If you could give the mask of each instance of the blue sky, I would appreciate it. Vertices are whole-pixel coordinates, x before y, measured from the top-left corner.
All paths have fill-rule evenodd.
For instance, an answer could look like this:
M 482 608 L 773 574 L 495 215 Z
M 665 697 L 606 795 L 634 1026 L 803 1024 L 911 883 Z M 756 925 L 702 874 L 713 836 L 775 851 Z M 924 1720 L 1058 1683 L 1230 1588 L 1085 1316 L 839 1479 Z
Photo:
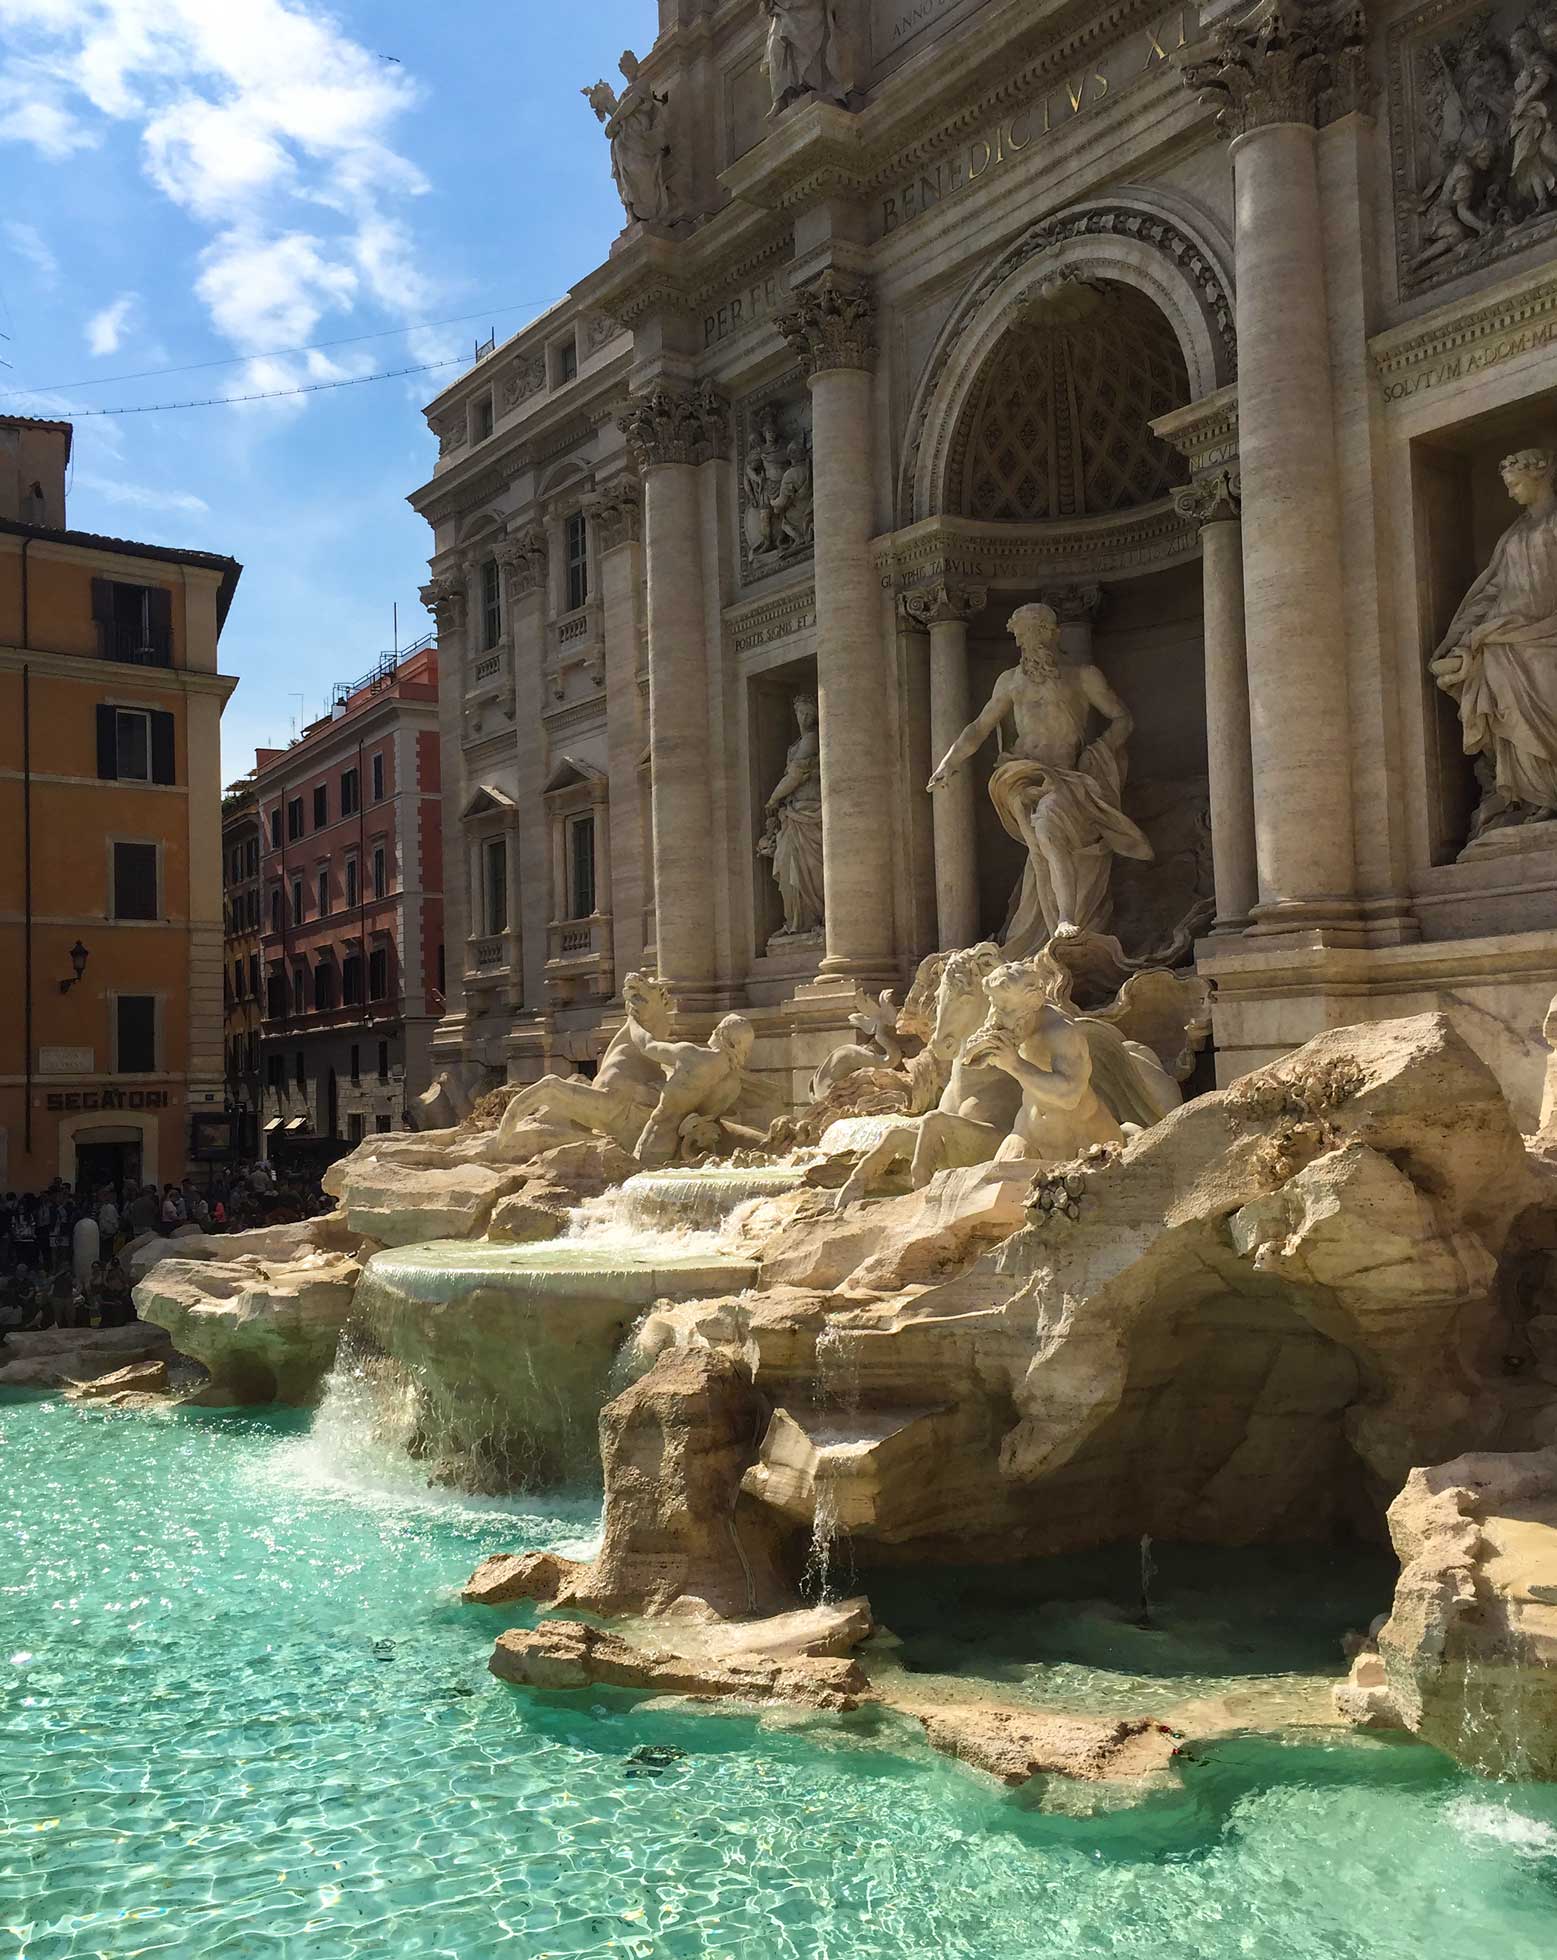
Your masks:
M 223 726 L 226 776 L 247 768 L 256 744 L 285 742 L 299 714 L 317 715 L 333 681 L 358 677 L 389 644 L 396 601 L 403 644 L 430 627 L 417 602 L 431 535 L 403 498 L 430 474 L 435 451 L 419 410 L 459 369 L 274 402 L 88 418 L 80 411 L 251 393 L 469 355 L 476 338 L 509 336 L 602 257 L 622 223 L 601 132 L 579 89 L 614 70 L 624 45 L 643 52 L 655 35 L 656 0 L 468 0 L 461 7 L 379 0 L 0 0 L 0 359 L 0 410 L 77 420 L 69 521 L 78 528 L 233 554 L 246 568 L 223 641 L 223 670 L 241 677 Z

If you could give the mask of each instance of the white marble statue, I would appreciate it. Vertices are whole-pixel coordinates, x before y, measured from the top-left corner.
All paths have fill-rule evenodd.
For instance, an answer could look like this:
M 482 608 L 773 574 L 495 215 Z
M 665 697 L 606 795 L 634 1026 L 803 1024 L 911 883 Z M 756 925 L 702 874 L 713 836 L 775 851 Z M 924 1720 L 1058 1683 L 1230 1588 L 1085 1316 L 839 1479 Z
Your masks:
M 798 694 L 793 703 L 799 733 L 789 748 L 784 772 L 765 804 L 767 823 L 758 845 L 759 854 L 769 857 L 785 910 L 782 938 L 814 937 L 821 929 L 824 916 L 822 830 L 822 808 L 816 699 Z
M 936 1015 L 928 1051 L 950 1067 L 949 1077 L 936 1108 L 924 1115 L 895 1119 L 855 1169 L 834 1200 L 839 1211 L 867 1195 L 873 1184 L 904 1159 L 910 1159 L 912 1187 L 921 1188 L 940 1170 L 990 1162 L 1014 1126 L 1022 1107 L 1022 1090 L 1008 1071 L 993 1063 L 967 1060 L 964 1047 L 986 1016 L 985 979 L 1001 965 L 1000 948 L 988 942 L 946 956 L 936 1000 Z
M 635 1147 L 660 1098 L 663 1078 L 660 1066 L 640 1052 L 629 1031 L 634 1025 L 655 1039 L 669 1036 L 673 1003 L 665 983 L 646 973 L 631 973 L 622 988 L 629 1020 L 608 1045 L 595 1078 L 547 1076 L 527 1087 L 509 1102 L 500 1124 L 495 1154 L 500 1161 L 521 1162 L 580 1132 L 605 1135 L 629 1152 Z
M 681 1152 L 684 1135 L 695 1144 L 699 1155 L 707 1151 L 708 1126 L 731 1112 L 746 1088 L 745 1069 L 755 1038 L 751 1023 L 740 1015 L 727 1015 L 717 1024 L 706 1044 L 658 1039 L 630 1010 L 626 1033 L 640 1056 L 655 1066 L 664 1078 L 653 1110 L 634 1146 L 634 1155 L 646 1169 L 673 1163 Z
M 816 94 L 843 105 L 848 97 L 836 71 L 834 8 L 831 0 L 761 0 L 769 23 L 766 53 L 766 67 L 772 99 L 772 114 L 777 114 L 804 95 Z
M 1052 976 L 1041 959 L 1001 965 L 985 979 L 988 1016 L 964 1046 L 963 1057 L 970 1063 L 997 1067 L 1011 1076 L 1021 1091 L 1022 1108 L 996 1158 L 1064 1164 L 1094 1145 L 1122 1141 L 1126 1132 L 1093 1086 L 1093 1052 L 1084 1028 L 1054 1002 Z
M 1546 819 L 1557 813 L 1557 492 L 1553 488 L 1554 457 L 1545 450 L 1523 450 L 1505 458 L 1500 467 L 1505 487 L 1522 511 L 1499 540 L 1489 564 L 1464 599 L 1429 666 L 1437 684 L 1458 701 L 1465 752 L 1485 759 L 1493 785 L 1477 816 L 1475 834 L 1516 823 Z
M 620 57 L 620 69 L 628 85 L 620 98 L 604 79 L 583 92 L 604 127 L 610 145 L 613 174 L 628 220 L 662 224 L 670 220 L 669 156 L 665 110 L 668 98 L 640 79 L 638 59 L 630 50 Z
M 1096 665 L 1068 666 L 1061 662 L 1059 617 L 1051 606 L 1030 604 L 1014 614 L 1009 624 L 1021 650 L 1020 663 L 999 675 L 987 706 L 959 735 L 929 780 L 930 792 L 942 788 L 1010 714 L 1015 720 L 1016 743 L 997 757 L 989 793 L 1006 831 L 1024 846 L 1029 860 L 1004 942 L 1010 958 L 1026 957 L 1048 941 L 1104 929 L 1109 921 L 1112 856 L 1151 859 L 1152 845 L 1121 809 L 1125 746 L 1134 721 Z M 1107 724 L 1097 738 L 1088 740 L 1089 713 L 1095 710 Z
M 810 451 L 803 436 L 787 437 L 776 410 L 769 405 L 759 412 L 744 473 L 744 530 L 753 561 L 808 548 L 814 543 L 814 489 Z

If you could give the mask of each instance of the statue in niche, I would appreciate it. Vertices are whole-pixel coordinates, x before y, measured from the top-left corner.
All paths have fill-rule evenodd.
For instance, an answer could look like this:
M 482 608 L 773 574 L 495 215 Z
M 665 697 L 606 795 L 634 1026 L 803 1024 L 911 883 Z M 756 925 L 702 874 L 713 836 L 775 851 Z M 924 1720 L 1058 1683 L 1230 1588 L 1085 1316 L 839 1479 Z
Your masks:
M 662 1076 L 657 1064 L 641 1055 L 625 1025 L 609 1043 L 594 1080 L 550 1075 L 528 1086 L 510 1101 L 500 1123 L 495 1154 L 500 1161 L 521 1162 L 584 1133 L 608 1136 L 625 1150 L 633 1150 L 660 1097 Z M 629 1022 L 656 1038 L 670 1035 L 673 1002 L 667 986 L 652 974 L 633 972 L 622 985 Z
M 629 222 L 666 223 L 672 218 L 669 176 L 670 147 L 667 139 L 665 109 L 669 97 L 640 80 L 640 63 L 630 50 L 622 54 L 619 67 L 628 85 L 620 98 L 605 80 L 582 91 L 604 128 L 610 146 L 613 175 Z
M 811 547 L 814 541 L 814 492 L 810 449 L 803 432 L 787 435 L 777 409 L 769 403 L 759 413 L 752 431 L 752 444 L 744 470 L 744 533 L 752 562 L 774 560 Z
M 1053 937 L 1064 940 L 1104 930 L 1109 920 L 1112 856 L 1151 859 L 1152 845 L 1121 808 L 1126 745 L 1134 720 L 1095 665 L 1068 667 L 1061 662 L 1059 620 L 1054 608 L 1042 604 L 1022 607 L 1009 622 L 1020 649 L 1020 662 L 999 675 L 987 706 L 957 738 L 928 781 L 931 793 L 942 788 L 1010 714 L 1014 718 L 1017 742 L 997 757 L 989 792 L 1004 828 L 1027 852 L 1028 862 L 1004 938 L 1008 957 L 1027 957 Z M 1089 713 L 1095 709 L 1107 725 L 1097 739 L 1087 739 Z
M 771 115 L 777 115 L 799 98 L 814 94 L 844 106 L 848 98 L 834 67 L 836 40 L 833 0 L 761 0 L 769 23 L 765 63 L 772 99 Z
M 1505 457 L 1500 466 L 1503 483 L 1521 512 L 1499 540 L 1488 566 L 1467 593 L 1429 667 L 1438 685 L 1458 702 L 1465 752 L 1475 757 L 1485 794 L 1473 824 L 1472 840 L 1489 830 L 1550 818 L 1557 813 L 1557 492 L 1553 486 L 1554 458 L 1549 451 L 1529 449 Z
M 773 876 L 782 897 L 785 923 L 773 940 L 816 940 L 824 920 L 822 820 L 817 701 L 810 695 L 796 695 L 793 706 L 798 732 L 789 748 L 784 772 L 765 803 L 767 822 L 756 849 L 771 861 Z
M 685 1147 L 698 1155 L 707 1154 L 711 1141 L 710 1130 L 733 1110 L 746 1088 L 745 1068 L 756 1036 L 751 1023 L 740 1015 L 727 1015 L 716 1025 L 706 1044 L 659 1039 L 640 1023 L 630 1005 L 626 1032 L 639 1056 L 657 1068 L 664 1079 L 652 1112 L 635 1142 L 633 1153 L 646 1169 L 674 1163 Z

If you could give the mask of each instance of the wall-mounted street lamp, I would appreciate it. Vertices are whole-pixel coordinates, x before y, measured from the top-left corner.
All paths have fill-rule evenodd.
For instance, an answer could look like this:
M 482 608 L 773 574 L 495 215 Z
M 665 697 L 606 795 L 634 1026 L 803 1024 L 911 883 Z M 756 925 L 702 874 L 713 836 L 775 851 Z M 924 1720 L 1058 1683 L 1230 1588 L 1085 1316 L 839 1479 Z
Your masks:
M 62 995 L 66 994 L 82 979 L 89 957 L 89 952 L 79 939 L 70 950 L 70 956 L 73 968 L 73 978 L 59 982 L 59 990 Z

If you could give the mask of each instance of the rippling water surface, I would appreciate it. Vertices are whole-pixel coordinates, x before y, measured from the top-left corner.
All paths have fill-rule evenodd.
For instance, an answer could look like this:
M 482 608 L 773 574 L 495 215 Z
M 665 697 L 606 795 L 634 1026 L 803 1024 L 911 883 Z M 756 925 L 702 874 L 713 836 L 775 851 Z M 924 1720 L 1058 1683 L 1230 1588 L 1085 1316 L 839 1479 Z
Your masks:
M 456 1590 L 478 1558 L 501 1547 L 578 1544 L 596 1527 L 592 1507 L 562 1499 L 500 1507 L 417 1493 L 399 1470 L 337 1448 L 300 1419 L 204 1416 L 142 1419 L 17 1399 L 0 1404 L 0 1960 L 152 1954 L 334 1960 L 334 1956 L 732 1956 L 736 1960 L 879 1960 L 1127 1955 L 1156 1960 L 1543 1960 L 1557 1950 L 1557 1794 L 1473 1783 L 1428 1751 L 1366 1741 L 1224 1743 L 1191 1771 L 1188 1792 L 1129 1812 L 1042 1814 L 923 1753 L 906 1755 L 837 1730 L 567 1699 L 544 1704 L 493 1682 L 484 1665 L 500 1615 L 461 1606 Z

